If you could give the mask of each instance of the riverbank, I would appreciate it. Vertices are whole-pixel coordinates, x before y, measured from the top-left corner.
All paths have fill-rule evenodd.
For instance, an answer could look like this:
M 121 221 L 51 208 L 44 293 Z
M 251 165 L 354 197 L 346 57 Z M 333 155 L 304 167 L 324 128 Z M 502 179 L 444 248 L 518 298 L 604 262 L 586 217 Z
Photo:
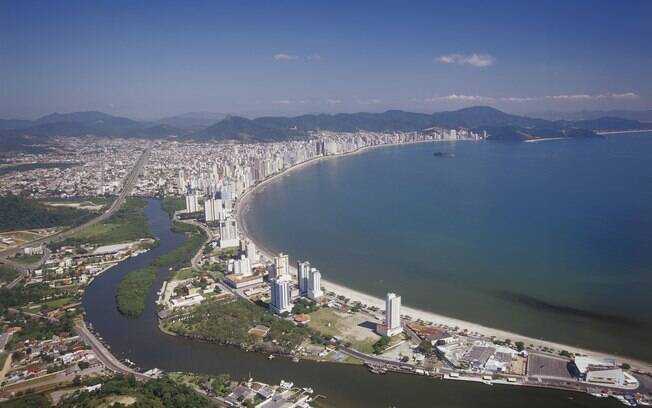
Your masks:
M 600 352 L 581 347 L 566 345 L 562 343 L 523 335 L 515 332 L 491 327 L 469 321 L 451 317 L 414 307 L 404 306 L 403 314 L 408 315 L 414 320 L 418 319 L 443 325 L 453 328 L 457 327 L 460 332 L 465 330 L 469 333 L 478 333 L 487 337 L 495 337 L 502 340 L 509 339 L 513 342 L 522 341 L 529 349 L 540 348 L 553 349 L 558 353 L 564 350 L 571 353 L 595 355 L 613 357 L 620 361 L 625 361 L 636 367 L 647 371 L 651 370 L 648 362 L 615 355 L 607 351 Z M 247 224 L 247 216 L 252 198 L 266 186 L 292 171 L 305 168 L 311 164 L 324 160 L 340 158 L 346 155 L 331 156 L 321 157 L 294 167 L 269 178 L 255 186 L 244 194 L 238 201 L 236 208 L 238 221 L 245 236 L 253 240 L 262 252 L 268 257 L 273 257 L 272 251 L 267 248 L 264 242 L 257 242 L 251 233 L 251 229 Z M 371 306 L 375 306 L 384 309 L 384 299 L 350 288 L 343 284 L 326 279 L 322 281 L 327 290 Z M 352 154 L 360 153 L 369 149 L 362 149 Z M 404 300 L 409 304 L 410 299 L 404 296 Z M 379 145 L 374 147 L 393 146 L 391 145 Z M 297 257 L 302 254 L 293 254 Z M 544 334 L 536 337 L 546 336 Z

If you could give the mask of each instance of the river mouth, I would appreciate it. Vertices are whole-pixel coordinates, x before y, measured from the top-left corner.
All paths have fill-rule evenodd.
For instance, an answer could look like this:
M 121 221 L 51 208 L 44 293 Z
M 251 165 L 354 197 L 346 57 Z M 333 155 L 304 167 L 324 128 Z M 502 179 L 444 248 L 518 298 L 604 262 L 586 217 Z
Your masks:
M 157 291 L 168 274 L 168 270 L 159 270 L 158 278 L 148 297 L 145 312 L 136 319 L 126 318 L 117 311 L 114 297 L 117 286 L 124 275 L 133 270 L 148 264 L 156 257 L 173 249 L 183 243 L 185 236 L 171 232 L 171 222 L 157 200 L 149 199 L 145 211 L 151 232 L 159 239 L 160 245 L 149 252 L 124 261 L 100 275 L 86 290 L 83 300 L 86 319 L 118 358 L 127 358 L 143 369 L 157 367 L 169 372 L 178 371 L 219 374 L 228 373 L 235 379 L 255 378 L 270 383 L 278 383 L 281 379 L 293 381 L 297 385 L 313 387 L 317 393 L 326 395 L 325 406 L 346 408 L 375 406 L 421 407 L 431 405 L 434 401 L 447 407 L 503 407 L 507 406 L 574 407 L 579 402 L 596 406 L 618 406 L 616 401 L 597 400 L 586 394 L 570 393 L 561 391 L 497 385 L 492 387 L 473 383 L 450 381 L 439 381 L 412 375 L 390 374 L 382 376 L 370 374 L 364 367 L 330 363 L 303 362 L 293 363 L 290 359 L 278 358 L 270 361 L 263 354 L 243 352 L 236 348 L 219 346 L 167 335 L 159 331 L 154 302 Z
M 387 292 L 401 293 L 405 305 L 535 338 L 652 362 L 652 316 L 641 311 L 652 309 L 647 290 L 652 283 L 652 195 L 646 175 L 652 172 L 648 153 L 652 148 L 650 135 L 629 135 L 602 139 L 526 144 L 478 143 L 433 143 L 377 149 L 354 156 L 317 162 L 263 186 L 248 197 L 240 218 L 250 236 L 270 252 L 287 252 L 293 260 L 308 259 L 320 268 L 325 279 L 380 298 Z M 455 156 L 443 161 L 431 155 L 433 150 L 449 151 Z

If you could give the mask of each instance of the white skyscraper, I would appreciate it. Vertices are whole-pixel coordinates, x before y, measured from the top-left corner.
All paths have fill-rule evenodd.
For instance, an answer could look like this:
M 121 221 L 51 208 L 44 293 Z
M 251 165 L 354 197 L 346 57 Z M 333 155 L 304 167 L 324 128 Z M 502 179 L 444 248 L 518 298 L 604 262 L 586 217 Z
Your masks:
M 286 312 L 290 312 L 292 308 L 291 305 L 291 294 L 290 281 L 286 277 L 282 277 L 271 280 L 271 300 L 270 307 L 273 312 L 279 314 Z
M 319 300 L 323 294 L 321 288 L 321 274 L 318 269 L 312 267 L 309 274 L 308 285 L 308 297 L 313 300 Z
M 221 249 L 222 248 L 239 247 L 238 229 L 235 219 L 228 219 L 219 223 L 220 240 L 219 244 Z
M 281 253 L 276 257 L 274 259 L 274 266 L 270 274 L 270 279 L 278 278 L 282 277 L 289 276 L 289 262 L 288 255 L 283 255 L 285 254 Z
M 308 292 L 309 274 L 311 267 L 310 262 L 306 261 L 303 262 L 298 260 L 297 265 L 297 269 L 298 285 L 301 296 L 308 296 Z
M 403 331 L 401 324 L 401 297 L 393 293 L 388 293 L 386 297 L 386 313 L 385 318 L 384 333 L 388 336 L 393 336 L 398 334 Z
M 217 196 L 212 196 L 204 201 L 205 218 L 206 222 L 219 221 L 224 220 L 224 212 L 221 199 L 215 197 Z
M 189 213 L 193 213 L 199 211 L 201 209 L 199 205 L 198 198 L 194 191 L 192 189 L 188 189 L 188 190 L 185 196 L 186 206 L 186 212 Z
M 258 256 L 255 244 L 251 241 L 247 242 L 246 250 L 246 254 L 247 256 L 250 260 L 254 264 L 258 262 Z
M 234 264 L 234 273 L 237 273 L 246 276 L 251 276 L 252 274 L 251 264 L 249 259 L 244 255 L 243 256 L 242 254 L 240 259 L 235 261 Z

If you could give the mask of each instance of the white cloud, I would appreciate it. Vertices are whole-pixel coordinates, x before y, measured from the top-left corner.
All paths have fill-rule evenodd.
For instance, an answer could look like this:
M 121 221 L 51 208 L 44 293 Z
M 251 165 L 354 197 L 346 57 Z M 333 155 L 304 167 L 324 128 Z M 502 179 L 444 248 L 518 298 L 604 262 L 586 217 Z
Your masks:
M 380 104 L 382 101 L 379 99 L 372 98 L 370 99 L 358 100 L 357 103 L 361 105 L 369 105 Z
M 274 55 L 273 58 L 276 61 L 280 61 L 295 60 L 299 59 L 299 57 L 295 55 L 292 55 L 284 53 L 278 53 Z
M 314 61 L 318 61 L 322 58 L 320 54 L 314 53 L 306 56 L 296 55 L 285 53 L 278 53 L 273 55 L 273 59 L 276 61 L 292 61 L 297 60 Z
M 282 105 L 299 104 L 303 104 L 307 102 L 304 100 L 294 100 L 286 99 L 282 99 L 280 100 L 274 100 L 273 99 L 272 104 Z
M 476 67 L 485 67 L 492 66 L 495 62 L 495 58 L 488 54 L 478 54 L 474 53 L 469 55 L 455 54 L 451 54 L 438 57 L 436 61 L 447 64 L 470 65 Z
M 342 101 L 339 99 L 328 99 L 327 102 L 329 104 L 340 104 Z
M 423 101 L 428 102 L 448 101 L 457 102 L 482 102 L 493 101 L 496 99 L 494 98 L 476 95 L 451 94 L 444 96 L 436 96 L 424 99 L 426 100 Z
M 626 92 L 624 93 L 606 93 L 593 95 L 587 94 L 558 95 L 546 96 L 540 99 L 548 99 L 562 101 L 584 101 L 603 100 L 608 99 L 619 100 L 638 99 L 639 97 L 636 93 L 632 92 Z
M 572 94 L 550 95 L 538 97 L 522 97 L 518 96 L 500 97 L 495 97 L 475 95 L 452 94 L 444 96 L 436 96 L 424 99 L 413 99 L 413 101 L 431 103 L 444 101 L 465 103 L 496 102 L 519 103 L 524 103 L 542 101 L 577 102 L 605 100 L 631 100 L 638 99 L 640 96 L 633 92 L 625 92 L 623 93 L 607 93 L 591 95 L 592 94 Z

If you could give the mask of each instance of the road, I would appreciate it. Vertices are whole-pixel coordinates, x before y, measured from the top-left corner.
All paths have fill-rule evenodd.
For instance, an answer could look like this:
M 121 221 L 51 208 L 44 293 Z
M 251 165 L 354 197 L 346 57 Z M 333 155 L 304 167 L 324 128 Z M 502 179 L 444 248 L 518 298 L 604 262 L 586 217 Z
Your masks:
M 151 378 L 128 367 L 121 362 L 102 344 L 100 340 L 96 338 L 94 334 L 90 332 L 83 321 L 79 321 L 75 323 L 75 330 L 83 341 L 92 348 L 95 353 L 98 360 L 104 364 L 106 368 L 117 373 L 128 375 L 134 375 L 136 379 L 145 381 Z
M 121 192 L 106 211 L 97 217 L 90 220 L 82 224 L 53 235 L 19 245 L 10 249 L 0 252 L 0 263 L 4 263 L 21 272 L 21 276 L 7 286 L 10 288 L 14 286 L 32 270 L 42 265 L 49 254 L 49 250 L 45 250 L 44 255 L 39 262 L 31 264 L 22 264 L 14 262 L 10 259 L 7 259 L 26 247 L 31 247 L 40 244 L 47 244 L 64 239 L 77 233 L 89 227 L 104 221 L 111 217 L 115 212 L 121 208 L 134 186 L 140 174 L 150 155 L 152 147 L 152 143 L 149 143 L 126 178 Z

